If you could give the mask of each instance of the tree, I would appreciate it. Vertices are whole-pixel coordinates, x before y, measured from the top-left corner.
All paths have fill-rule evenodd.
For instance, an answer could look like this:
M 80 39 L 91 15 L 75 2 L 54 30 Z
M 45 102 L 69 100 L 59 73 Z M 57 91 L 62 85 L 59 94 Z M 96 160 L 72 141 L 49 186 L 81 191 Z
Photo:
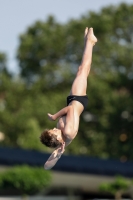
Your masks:
M 47 171 L 42 168 L 38 167 L 32 167 L 24 165 L 22 166 L 16 166 L 1 173 L 0 174 L 0 190 L 6 193 L 7 195 L 7 192 L 11 193 L 13 192 L 14 194 L 18 193 L 21 195 L 34 195 L 44 191 L 44 189 L 50 185 L 51 180 L 51 176 L 50 172 Z
M 61 59 L 63 54 L 64 54 L 65 44 L 64 36 L 62 27 L 60 24 L 55 21 L 54 16 L 53 18 L 52 16 L 47 19 L 46 23 L 44 22 L 37 21 L 33 26 L 29 27 L 26 33 L 20 36 L 20 45 L 18 49 L 17 56 L 17 57 L 19 61 L 21 71 L 21 75 L 27 79 L 29 81 L 33 81 L 37 76 L 41 76 L 43 75 L 47 80 L 47 76 L 50 77 L 54 78 L 53 70 L 54 71 L 55 71 L 59 68 L 58 64 Z
M 1 74 L 5 74 L 9 76 L 11 76 L 11 75 L 8 70 L 7 65 L 7 55 L 5 53 L 1 52 L 0 53 L 0 72 Z
M 98 39 L 98 43 L 94 48 L 93 61 L 91 70 L 91 74 L 88 81 L 88 85 L 89 105 L 86 111 L 81 116 L 80 128 L 77 136 L 70 146 L 69 145 L 65 153 L 84 154 L 107 158 L 118 158 L 124 161 L 133 159 L 132 151 L 133 135 L 133 128 L 132 124 L 133 120 L 133 72 L 132 52 L 133 48 L 132 34 L 133 26 L 132 20 L 133 18 L 133 5 L 128 5 L 123 3 L 118 6 L 111 6 L 103 8 L 100 12 L 89 12 L 77 20 L 71 20 L 66 24 L 59 24 L 51 15 L 45 22 L 39 21 L 30 26 L 20 37 L 17 55 L 19 61 L 20 73 L 20 78 L 17 82 L 3 77 L 3 82 L 0 90 L 4 95 L 4 100 L 6 104 L 5 110 L 1 111 L 1 126 L 7 137 L 4 144 L 9 145 L 17 145 L 22 147 L 28 148 L 28 141 L 34 138 L 29 148 L 44 148 L 35 143 L 40 134 L 36 134 L 47 127 L 52 127 L 52 124 L 48 121 L 46 113 L 51 111 L 54 113 L 66 105 L 66 97 L 69 92 L 77 68 L 80 63 L 83 49 L 83 33 L 85 26 L 92 26 Z M 30 137 L 32 131 L 34 136 Z M 10 92 L 8 89 L 10 85 Z
M 122 199 L 122 195 L 126 192 L 131 184 L 130 181 L 129 181 L 124 178 L 120 176 L 117 176 L 114 181 L 115 182 L 109 183 L 104 183 L 100 185 L 99 190 L 104 192 L 108 192 L 114 195 L 116 200 L 117 200 L 120 199 L 118 200 Z

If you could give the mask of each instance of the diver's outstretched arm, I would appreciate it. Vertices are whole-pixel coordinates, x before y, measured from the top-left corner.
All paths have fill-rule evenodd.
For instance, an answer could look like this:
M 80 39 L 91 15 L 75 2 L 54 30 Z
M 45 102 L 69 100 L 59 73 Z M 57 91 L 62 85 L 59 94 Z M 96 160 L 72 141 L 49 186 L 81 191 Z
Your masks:
M 65 143 L 63 143 L 61 147 L 60 147 L 55 150 L 54 151 L 50 156 L 44 165 L 44 169 L 48 170 L 52 168 L 57 162 L 65 150 Z

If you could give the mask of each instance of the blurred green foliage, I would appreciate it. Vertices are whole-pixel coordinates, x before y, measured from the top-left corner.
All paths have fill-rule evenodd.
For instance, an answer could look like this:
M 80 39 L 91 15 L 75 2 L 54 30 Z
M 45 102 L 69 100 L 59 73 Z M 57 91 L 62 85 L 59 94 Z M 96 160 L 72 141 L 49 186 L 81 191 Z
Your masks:
M 19 45 L 16 54 L 19 64 L 20 73 L 18 77 L 11 76 L 8 72 L 5 63 L 6 59 L 4 54 L 0 53 L 0 66 L 5 66 L 1 67 L 0 82 L 0 132 L 3 133 L 5 138 L 0 143 L 3 146 L 8 146 L 49 151 L 49 149 L 43 146 L 39 140 L 40 133 L 46 128 L 52 128 L 57 124 L 49 121 L 47 117 L 47 112 L 54 113 L 66 105 L 66 97 L 69 93 L 77 68 L 81 61 L 83 49 L 83 38 L 84 30 L 86 26 L 94 28 L 94 32 L 98 39 L 98 43 L 94 47 L 93 61 L 90 75 L 88 81 L 88 88 L 87 93 L 89 97 L 89 104 L 87 109 L 81 116 L 81 120 L 78 135 L 74 140 L 66 149 L 65 153 L 79 154 L 83 154 L 105 158 L 115 158 L 123 160 L 121 161 L 133 160 L 132 148 L 133 140 L 133 71 L 133 61 L 132 57 L 133 47 L 133 40 L 132 36 L 133 28 L 133 5 L 127 5 L 123 3 L 116 7 L 114 6 L 105 7 L 99 12 L 89 12 L 77 20 L 71 20 L 64 24 L 60 24 L 55 20 L 53 16 L 49 16 L 45 22 L 41 21 L 37 21 L 26 30 L 19 38 Z
M 0 172 L 0 191 L 5 190 L 10 191 L 12 190 L 18 192 L 23 195 L 26 194 L 35 194 L 41 192 L 48 186 L 49 186 L 51 180 L 51 176 L 49 171 L 45 171 L 43 168 L 37 167 L 30 167 L 25 165 L 23 166 L 16 166 L 3 172 L 4 171 Z
M 99 188 L 100 191 L 103 192 L 107 192 L 113 194 L 115 197 L 115 199 L 121 199 L 123 194 L 128 191 L 129 193 L 128 189 L 132 186 L 132 182 L 128 180 L 121 176 L 116 176 L 115 180 L 111 183 L 102 183 Z

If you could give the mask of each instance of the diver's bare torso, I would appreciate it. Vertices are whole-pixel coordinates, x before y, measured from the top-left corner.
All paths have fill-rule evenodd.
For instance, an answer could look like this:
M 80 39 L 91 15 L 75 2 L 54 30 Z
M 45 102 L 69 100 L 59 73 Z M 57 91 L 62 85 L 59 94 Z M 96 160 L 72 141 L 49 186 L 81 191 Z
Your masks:
M 74 126 L 73 133 L 71 133 L 71 137 L 74 139 L 77 134 L 79 126 L 79 122 L 81 113 L 82 113 L 84 108 L 83 109 L 83 105 L 79 102 L 77 101 L 73 101 L 68 105 L 72 105 L 74 109 Z M 57 128 L 61 130 L 62 132 L 63 133 L 64 133 L 64 129 L 66 124 L 66 115 L 62 116 L 61 116 L 58 121 L 57 124 Z M 70 142 L 69 139 L 65 138 L 65 142 Z

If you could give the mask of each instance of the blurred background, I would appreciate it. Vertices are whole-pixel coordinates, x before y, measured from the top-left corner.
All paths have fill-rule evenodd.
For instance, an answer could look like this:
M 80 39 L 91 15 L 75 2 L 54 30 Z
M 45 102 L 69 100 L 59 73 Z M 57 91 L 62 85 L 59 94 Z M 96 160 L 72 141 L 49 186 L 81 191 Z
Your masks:
M 133 198 L 133 128 L 133 13 L 133 0 L 122 1 L 120 0 L 95 0 L 91 2 L 87 0 L 74 0 L 70 1 L 52 0 L 34 0 L 22 1 L 14 0 L 10 1 L 6 0 L 0 0 L 0 115 L 0 191 L 1 199 L 13 199 L 56 200 L 78 199 L 79 200 L 101 198 L 108 199 Z M 66 149 L 64 155 L 53 169 L 49 171 L 43 171 L 43 165 L 52 150 L 42 145 L 39 140 L 40 133 L 46 128 L 53 128 L 56 124 L 49 121 L 47 117 L 47 112 L 54 113 L 66 105 L 66 97 L 69 93 L 77 68 L 81 61 L 83 49 L 83 40 L 84 30 L 86 26 L 94 28 L 94 32 L 99 41 L 94 48 L 92 68 L 88 81 L 88 88 L 87 93 L 89 97 L 89 104 L 86 110 L 81 116 L 81 120 L 78 135 Z M 90 164 L 93 164 L 90 170 Z

